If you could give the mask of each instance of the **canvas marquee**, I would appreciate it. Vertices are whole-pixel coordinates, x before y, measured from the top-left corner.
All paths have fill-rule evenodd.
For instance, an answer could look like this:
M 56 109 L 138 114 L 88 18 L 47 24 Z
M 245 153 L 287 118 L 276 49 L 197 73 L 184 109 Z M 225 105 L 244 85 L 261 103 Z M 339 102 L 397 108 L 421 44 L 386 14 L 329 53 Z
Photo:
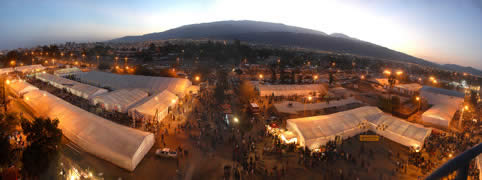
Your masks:
M 85 151 L 125 169 L 133 171 L 146 154 L 154 144 L 154 134 L 127 127 L 102 118 L 73 105 L 47 92 L 39 90 L 34 90 L 24 95 L 24 102 L 28 105 L 40 116 L 59 120 L 59 126 L 63 133 L 66 137 Z
M 24 73 L 31 73 L 41 71 L 47 68 L 45 68 L 45 67 L 39 64 L 35 64 L 37 65 L 31 65 L 15 67 L 15 71 L 18 71 Z
M 137 88 L 142 89 L 152 94 L 161 92 L 167 90 L 181 97 L 184 96 L 188 89 L 192 84 L 188 79 L 181 78 L 159 77 L 148 76 L 134 75 L 123 75 L 111 73 L 96 71 L 90 71 L 77 74 L 76 77 L 82 82 L 93 85 L 99 87 L 108 87 L 114 90 L 127 89 Z
M 307 117 L 287 120 L 287 129 L 297 134 L 300 145 L 305 146 L 311 149 L 315 149 L 331 140 L 334 140 L 336 136 L 340 136 L 345 139 L 369 130 L 392 140 L 403 145 L 417 148 L 423 146 L 425 138 L 429 136 L 432 130 L 416 124 L 410 123 L 401 119 L 385 114 L 379 109 L 376 107 L 366 106 L 350 110 L 327 115 Z
M 260 96 L 286 96 L 299 95 L 303 96 L 308 95 L 314 93 L 327 93 L 327 91 L 325 87 L 321 84 L 317 84 L 297 85 L 264 85 L 258 84 L 260 85 L 256 85 L 256 86 L 260 93 Z
M 462 107 L 464 101 L 463 94 L 455 92 L 451 92 L 447 90 L 438 90 L 438 88 L 427 88 L 423 87 L 421 93 L 421 97 L 427 101 L 428 103 L 434 105 L 422 114 L 422 121 L 425 123 L 445 127 L 449 127 L 450 123 L 452 120 L 456 111 Z
M 108 110 L 112 110 L 125 113 L 131 106 L 143 99 L 147 97 L 148 97 L 148 93 L 142 90 L 138 89 L 120 89 L 122 90 L 118 90 L 103 94 L 97 96 L 92 99 L 94 105 L 100 104 L 104 109 Z
M 72 75 L 82 72 L 79 68 L 75 67 L 71 67 L 73 68 L 67 68 L 61 69 L 54 71 L 54 75 L 64 77 L 62 76 Z
M 153 120 L 155 116 L 157 118 L 154 120 L 160 121 L 165 118 L 168 114 L 170 108 L 178 102 L 178 97 L 174 94 L 166 90 L 165 91 L 148 97 L 142 100 L 128 110 L 128 115 L 134 119 L 148 120 L 146 121 Z M 156 115 L 157 112 L 157 117 Z
M 8 87 L 12 90 L 15 95 L 15 96 L 20 97 L 24 95 L 24 94 L 34 90 L 38 90 L 38 88 L 32 85 L 24 80 L 18 79 L 20 80 L 12 80 L 8 85 Z
M 35 76 L 35 77 L 40 80 L 48 83 L 55 87 L 62 89 L 65 89 L 71 93 L 77 96 L 81 97 L 85 99 L 90 99 L 98 95 L 103 94 L 109 92 L 105 89 L 96 87 L 86 84 L 81 83 L 68 79 L 61 77 L 60 77 L 46 73 L 40 73 Z

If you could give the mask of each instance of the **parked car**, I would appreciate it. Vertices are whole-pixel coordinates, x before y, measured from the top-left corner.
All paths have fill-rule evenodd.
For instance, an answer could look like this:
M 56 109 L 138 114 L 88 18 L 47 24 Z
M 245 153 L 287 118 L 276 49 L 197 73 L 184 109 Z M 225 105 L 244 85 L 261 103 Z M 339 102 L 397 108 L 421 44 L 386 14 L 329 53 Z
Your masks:
M 165 148 L 161 149 L 157 149 L 155 153 L 157 153 L 155 154 L 161 157 L 169 157 L 176 158 L 177 156 L 177 152 L 173 150 L 171 150 L 168 148 Z

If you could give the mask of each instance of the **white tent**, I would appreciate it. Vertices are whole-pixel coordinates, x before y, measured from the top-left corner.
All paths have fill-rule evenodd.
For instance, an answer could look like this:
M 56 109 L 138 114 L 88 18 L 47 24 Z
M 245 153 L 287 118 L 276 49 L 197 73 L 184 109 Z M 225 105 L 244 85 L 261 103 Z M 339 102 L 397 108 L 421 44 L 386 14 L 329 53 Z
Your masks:
M 45 69 L 46 69 L 45 67 L 39 64 L 34 64 L 36 65 L 31 65 L 15 67 L 15 71 L 18 71 L 24 73 L 32 73 L 44 70 Z
M 100 117 L 94 114 L 90 113 L 63 100 L 47 92 L 39 90 L 34 90 L 24 95 L 24 102 L 28 105 L 35 111 L 37 115 L 44 117 L 48 117 L 52 119 L 59 119 L 59 126 L 66 137 L 85 151 L 132 172 L 154 144 L 154 134 L 145 132 L 118 124 Z
M 90 99 L 98 95 L 103 94 L 109 92 L 105 89 L 104 89 L 81 83 L 68 79 L 60 77 L 46 73 L 40 73 L 36 75 L 36 78 L 40 80 L 48 83 L 56 87 L 61 89 L 65 89 L 71 93 L 75 95 L 86 99 Z
M 29 92 L 34 90 L 38 90 L 38 88 L 32 85 L 24 80 L 12 80 L 8 85 L 8 86 L 13 92 L 17 97 L 20 97 Z
M 65 68 L 54 71 L 54 75 L 59 76 L 63 76 L 72 75 L 82 72 L 79 68 L 75 67 L 71 67 L 73 68 Z
M 12 68 L 1 68 L 0 71 L 0 75 L 3 74 L 7 74 L 12 72 L 15 70 Z
M 438 93 L 430 90 L 426 90 L 422 89 L 421 93 L 421 97 L 426 100 L 428 103 L 433 105 L 429 110 L 425 111 L 422 115 L 422 121 L 425 123 L 445 127 L 449 127 L 450 123 L 451 122 L 456 111 L 462 107 L 465 98 L 458 97 L 462 95 L 457 95 L 453 96 L 444 92 Z
M 305 146 L 311 149 L 315 149 L 331 140 L 334 140 L 336 136 L 340 136 L 345 139 L 356 135 L 366 131 L 370 130 L 401 144 L 406 146 L 419 147 L 423 146 L 425 138 L 429 136 L 431 132 L 431 128 L 425 128 L 416 124 L 411 123 L 384 113 L 376 107 L 368 106 L 358 108 L 328 115 L 316 116 L 287 120 L 287 129 L 297 134 L 300 145 Z
M 120 89 L 122 90 L 118 90 L 107 93 L 102 94 L 97 96 L 93 98 L 92 99 L 94 105 L 100 104 L 104 109 L 109 110 L 114 110 L 116 111 L 125 113 L 131 106 L 148 96 L 148 93 L 142 90 L 138 89 Z
M 68 89 L 73 94 L 77 96 L 81 97 L 85 99 L 90 99 L 98 95 L 100 95 L 108 92 L 107 90 L 89 85 L 80 83 L 77 83 Z
M 99 87 L 108 87 L 114 90 L 125 89 L 139 88 L 144 90 L 153 94 L 168 90 L 173 93 L 179 96 L 184 96 L 188 88 L 193 84 L 187 79 L 180 78 L 160 77 L 147 76 L 135 75 L 123 75 L 111 73 L 102 72 L 98 71 L 91 71 L 77 74 L 76 77 L 82 82 L 93 85 Z
M 169 108 L 173 106 L 178 101 L 178 97 L 174 94 L 166 90 L 162 92 L 148 97 L 142 100 L 128 110 L 128 115 L 135 119 L 149 120 L 153 120 L 157 113 L 156 121 L 160 121 L 165 118 L 168 114 Z
M 326 93 L 327 91 L 325 87 L 321 84 L 317 84 L 297 85 L 263 85 L 259 84 L 256 86 L 260 93 L 260 96 L 272 96 L 270 95 L 279 96 L 286 96 L 299 95 L 303 96 L 308 95 L 314 93 Z

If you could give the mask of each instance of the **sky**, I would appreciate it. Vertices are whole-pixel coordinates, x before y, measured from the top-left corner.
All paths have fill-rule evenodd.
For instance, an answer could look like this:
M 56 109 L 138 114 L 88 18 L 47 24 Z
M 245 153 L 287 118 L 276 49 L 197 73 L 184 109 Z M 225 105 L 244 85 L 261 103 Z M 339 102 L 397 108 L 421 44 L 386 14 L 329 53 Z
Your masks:
M 341 1 L 327 0 L 167 0 L 0 0 L 0 49 L 10 49 L 22 47 L 30 47 L 41 44 L 61 43 L 66 41 L 89 42 L 107 40 L 128 35 L 139 35 L 155 32 L 160 32 L 183 25 L 224 20 L 253 20 L 279 23 L 313 29 L 328 33 L 340 33 L 438 63 L 450 63 L 482 69 L 482 0 L 347 0 Z

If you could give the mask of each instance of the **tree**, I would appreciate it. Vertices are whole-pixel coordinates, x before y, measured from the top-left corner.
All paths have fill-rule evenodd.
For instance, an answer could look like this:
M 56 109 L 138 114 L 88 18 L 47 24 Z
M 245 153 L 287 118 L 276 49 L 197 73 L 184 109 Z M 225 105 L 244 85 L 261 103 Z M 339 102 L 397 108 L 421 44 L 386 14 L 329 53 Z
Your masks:
M 22 161 L 23 165 L 23 169 L 27 179 L 36 179 L 41 173 L 46 171 L 49 166 L 49 162 L 50 162 L 57 156 L 58 152 L 58 146 L 60 142 L 62 135 L 62 131 L 58 127 L 59 121 L 56 119 L 53 120 L 41 118 L 37 118 L 32 122 L 25 120 L 21 123 L 23 132 L 27 137 L 28 146 L 23 153 Z
M 330 71 L 329 74 L 329 83 L 330 87 L 334 82 L 334 79 L 333 72 Z
M 3 152 L 1 153 L 0 154 L 0 168 L 8 165 L 10 161 L 9 161 L 11 156 L 11 152 L 12 148 L 11 147 L 10 141 L 6 135 L 0 135 L 0 152 Z

